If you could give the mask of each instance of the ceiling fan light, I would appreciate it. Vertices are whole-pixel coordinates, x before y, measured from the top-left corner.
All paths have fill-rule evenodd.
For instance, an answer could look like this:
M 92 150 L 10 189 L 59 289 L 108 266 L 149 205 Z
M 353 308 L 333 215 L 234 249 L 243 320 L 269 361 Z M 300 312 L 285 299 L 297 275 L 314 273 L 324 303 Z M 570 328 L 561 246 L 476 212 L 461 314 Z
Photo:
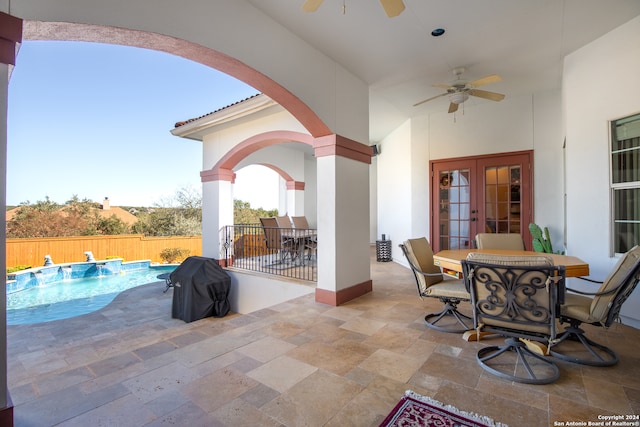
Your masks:
M 463 103 L 469 98 L 469 94 L 466 92 L 455 92 L 450 95 L 450 99 L 451 103 L 457 104 L 461 104 Z

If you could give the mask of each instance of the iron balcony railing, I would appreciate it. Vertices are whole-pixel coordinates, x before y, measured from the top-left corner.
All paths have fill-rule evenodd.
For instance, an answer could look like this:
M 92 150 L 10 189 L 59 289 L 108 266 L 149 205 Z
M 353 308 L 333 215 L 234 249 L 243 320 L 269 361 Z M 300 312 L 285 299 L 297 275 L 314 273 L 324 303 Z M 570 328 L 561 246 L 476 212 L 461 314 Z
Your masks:
M 229 266 L 237 269 L 253 271 L 306 281 L 317 282 L 317 232 L 313 229 L 294 229 L 271 227 L 264 227 L 259 224 L 240 224 L 231 226 L 226 226 L 221 229 L 221 240 L 222 250 Z

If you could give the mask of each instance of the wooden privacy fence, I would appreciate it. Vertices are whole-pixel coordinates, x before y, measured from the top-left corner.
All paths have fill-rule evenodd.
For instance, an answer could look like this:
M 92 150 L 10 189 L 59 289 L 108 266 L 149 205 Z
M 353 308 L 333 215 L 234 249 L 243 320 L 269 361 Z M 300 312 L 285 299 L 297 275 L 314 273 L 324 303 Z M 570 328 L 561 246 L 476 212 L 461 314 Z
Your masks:
M 124 261 L 149 260 L 153 262 L 162 262 L 161 253 L 165 248 L 176 248 L 189 250 L 188 256 L 202 256 L 202 236 L 178 236 L 146 237 L 142 235 L 110 235 L 108 236 L 87 236 L 48 238 L 32 238 L 6 239 L 6 264 L 7 268 L 20 265 L 39 266 L 43 265 L 45 255 L 50 255 L 54 263 L 82 262 L 86 260 L 84 252 L 91 251 L 96 260 L 103 260 L 109 257 L 121 257 Z

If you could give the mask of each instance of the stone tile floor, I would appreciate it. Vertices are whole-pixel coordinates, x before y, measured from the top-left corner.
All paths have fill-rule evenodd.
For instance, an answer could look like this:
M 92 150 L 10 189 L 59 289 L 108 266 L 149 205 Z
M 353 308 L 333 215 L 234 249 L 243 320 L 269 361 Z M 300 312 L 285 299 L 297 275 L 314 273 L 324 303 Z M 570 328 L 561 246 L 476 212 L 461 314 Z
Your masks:
M 171 291 L 163 295 L 164 283 L 148 284 L 122 293 L 113 303 L 96 313 L 38 325 L 8 326 L 8 382 L 13 401 L 15 426 L 338 426 L 377 426 L 408 388 L 466 411 L 476 412 L 512 426 L 552 426 L 574 421 L 598 421 L 598 415 L 640 414 L 640 330 L 619 324 L 606 331 L 589 326 L 589 336 L 616 349 L 621 360 L 615 367 L 599 368 L 560 363 L 561 378 L 553 384 L 541 386 L 523 385 L 502 380 L 482 370 L 475 361 L 475 353 L 483 345 L 501 343 L 502 338 L 487 338 L 479 343 L 464 342 L 460 335 L 438 332 L 424 327 L 424 313 L 438 309 L 440 302 L 432 299 L 419 300 L 411 271 L 393 262 L 378 263 L 372 258 L 373 292 L 337 308 L 315 303 L 312 294 L 248 314 L 230 314 L 223 318 L 209 318 L 187 324 L 171 317 Z

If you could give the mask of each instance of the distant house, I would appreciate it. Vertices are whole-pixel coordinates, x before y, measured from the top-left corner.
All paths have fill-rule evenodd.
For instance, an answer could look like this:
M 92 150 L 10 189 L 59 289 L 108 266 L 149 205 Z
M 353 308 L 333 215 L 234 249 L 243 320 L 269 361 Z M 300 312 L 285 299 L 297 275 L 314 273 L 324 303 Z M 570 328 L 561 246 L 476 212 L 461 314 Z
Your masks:
M 116 206 L 110 206 L 110 200 L 106 196 L 101 205 L 102 209 L 98 211 L 99 215 L 104 218 L 109 218 L 114 215 L 119 219 L 129 226 L 130 226 L 137 222 L 138 218 L 129 211 L 128 211 Z

